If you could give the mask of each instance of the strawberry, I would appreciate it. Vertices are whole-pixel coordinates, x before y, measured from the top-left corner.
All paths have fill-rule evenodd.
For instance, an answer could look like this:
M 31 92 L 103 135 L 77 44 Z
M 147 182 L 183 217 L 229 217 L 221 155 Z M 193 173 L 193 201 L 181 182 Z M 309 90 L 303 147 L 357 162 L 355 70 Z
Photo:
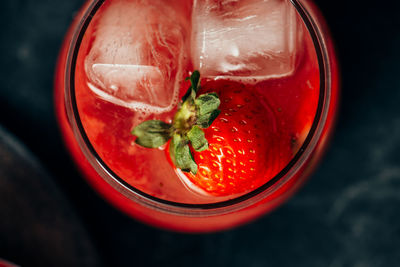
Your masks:
M 241 84 L 233 82 L 221 81 L 217 81 L 207 85 L 199 91 L 203 93 L 212 91 L 218 94 L 221 100 L 220 110 L 220 114 L 210 127 L 204 130 L 205 136 L 209 144 L 209 148 L 201 152 L 197 152 L 193 153 L 194 159 L 198 166 L 198 171 L 196 175 L 189 173 L 184 173 L 190 181 L 207 192 L 218 196 L 235 194 L 257 188 L 266 182 L 264 178 L 268 139 L 266 139 L 266 134 L 271 131 L 270 126 L 266 120 L 267 114 L 266 110 L 264 106 L 256 95 L 248 90 Z
M 146 121 L 136 127 L 131 133 L 137 137 L 135 142 L 143 146 L 153 148 L 163 145 L 170 139 L 168 152 L 175 167 L 181 170 L 186 179 L 206 193 L 216 196 L 226 196 L 243 193 L 261 186 L 265 181 L 266 168 L 265 164 L 270 140 L 266 136 L 271 130 L 271 126 L 266 119 L 268 114 L 262 100 L 239 83 L 223 81 L 218 81 L 207 83 L 199 90 L 199 72 L 195 70 L 190 78 L 192 85 L 185 95 L 171 125 L 161 121 Z M 201 93 L 197 98 L 197 93 Z

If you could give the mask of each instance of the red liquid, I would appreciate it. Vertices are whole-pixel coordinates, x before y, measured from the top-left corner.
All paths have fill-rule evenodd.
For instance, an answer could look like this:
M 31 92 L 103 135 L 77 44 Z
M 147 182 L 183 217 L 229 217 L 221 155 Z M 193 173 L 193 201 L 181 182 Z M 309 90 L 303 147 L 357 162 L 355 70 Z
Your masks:
M 135 145 L 133 137 L 130 133 L 131 129 L 144 120 L 153 119 L 170 120 L 175 110 L 145 117 L 141 112 L 115 105 L 100 98 L 87 87 L 89 81 L 84 68 L 85 60 L 91 49 L 96 31 L 96 17 L 95 17 L 86 32 L 79 51 L 76 68 L 75 88 L 79 114 L 88 137 L 96 151 L 107 165 L 120 177 L 133 186 L 150 195 L 167 200 L 185 203 L 208 203 L 217 202 L 225 199 L 201 196 L 187 189 L 178 178 L 163 150 L 149 150 Z M 271 179 L 286 166 L 299 149 L 311 128 L 317 109 L 319 94 L 319 72 L 317 59 L 311 39 L 308 34 L 304 34 L 301 45 L 304 49 L 296 55 L 295 71 L 287 77 L 253 81 L 244 79 L 234 82 L 259 96 L 268 112 L 266 116 L 268 124 L 272 125 L 266 134 L 271 140 L 268 154 L 266 160 L 265 182 Z M 110 186 L 97 174 L 84 157 L 73 136 L 64 111 L 63 85 L 66 51 L 64 47 L 59 63 L 56 84 L 56 104 L 62 129 L 68 145 L 76 160 L 91 183 L 108 199 L 121 209 L 131 215 L 154 225 L 181 231 L 208 231 L 226 228 L 245 222 L 274 208 L 293 193 L 314 166 L 323 147 L 324 141 L 331 126 L 336 105 L 336 75 L 335 62 L 332 62 L 333 80 L 330 110 L 322 138 L 313 155 L 292 178 L 272 194 L 259 203 L 237 212 L 211 217 L 194 218 L 177 216 L 146 208 L 129 200 Z M 227 80 L 213 81 L 211 78 L 202 80 L 202 86 L 222 86 L 233 81 Z M 182 81 L 179 98 L 185 93 L 188 85 Z M 193 67 L 189 59 L 186 63 L 185 77 Z M 189 4 L 173 7 L 190 11 Z M 96 15 L 101 18 L 101 12 L 107 9 L 106 3 Z
M 4 260 L 0 259 L 0 267 L 16 267 L 18 266 L 11 263 Z

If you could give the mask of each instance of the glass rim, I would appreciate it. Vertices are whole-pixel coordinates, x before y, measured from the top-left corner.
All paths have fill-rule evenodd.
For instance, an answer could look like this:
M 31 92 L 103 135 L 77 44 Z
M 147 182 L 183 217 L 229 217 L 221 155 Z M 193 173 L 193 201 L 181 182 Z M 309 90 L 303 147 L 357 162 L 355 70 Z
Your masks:
M 331 83 L 330 63 L 326 45 L 320 29 L 306 8 L 302 5 L 301 0 L 288 0 L 294 7 L 301 18 L 312 40 L 317 57 L 320 77 L 320 90 L 317 109 L 311 128 L 301 146 L 286 166 L 270 180 L 256 189 L 234 198 L 212 203 L 187 203 L 177 202 L 155 197 L 129 184 L 115 173 L 102 159 L 93 146 L 87 135 L 79 114 L 75 94 L 75 70 L 78 54 L 83 37 L 93 17 L 106 0 L 93 0 L 84 13 L 82 18 L 73 32 L 73 36 L 69 46 L 65 76 L 65 103 L 67 115 L 76 139 L 83 153 L 99 175 L 115 189 L 126 197 L 146 207 L 177 215 L 194 216 L 207 216 L 226 213 L 245 208 L 263 199 L 279 188 L 283 184 L 289 181 L 306 162 L 320 139 L 326 121 L 330 103 Z

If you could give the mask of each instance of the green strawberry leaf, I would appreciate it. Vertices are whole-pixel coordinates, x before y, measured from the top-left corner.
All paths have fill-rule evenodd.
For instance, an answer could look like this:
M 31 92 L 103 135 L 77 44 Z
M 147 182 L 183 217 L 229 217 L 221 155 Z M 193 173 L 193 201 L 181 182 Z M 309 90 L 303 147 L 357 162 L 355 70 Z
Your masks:
M 171 137 L 171 132 L 172 126 L 162 121 L 156 120 L 150 120 L 142 123 L 137 126 L 130 132 L 138 138 L 134 141 L 140 145 L 147 148 L 155 148 L 159 147 L 167 142 Z
M 192 128 L 187 134 L 188 139 L 189 139 L 194 150 L 199 152 L 208 149 L 208 142 L 203 131 L 196 125 L 192 127 Z
M 213 111 L 206 114 L 202 115 L 197 118 L 196 124 L 200 126 L 200 127 L 204 129 L 209 127 L 218 116 L 219 115 L 221 111 L 217 109 L 215 110 L 213 110 Z
M 220 104 L 219 96 L 215 93 L 208 93 L 200 95 L 196 99 L 196 95 L 200 88 L 200 72 L 196 70 L 185 80 L 190 80 L 191 85 L 186 93 L 183 97 L 181 102 L 171 124 L 166 123 L 158 120 L 146 121 L 137 126 L 132 130 L 132 134 L 137 137 L 135 142 L 143 147 L 152 148 L 157 148 L 164 144 L 172 137 L 169 150 L 171 158 L 177 168 L 187 172 L 197 173 L 198 167 L 193 158 L 192 150 L 199 152 L 208 149 L 209 144 L 202 129 L 208 128 L 221 112 L 218 108 Z M 193 146 L 190 149 L 189 145 Z
M 195 99 L 197 91 L 198 91 L 199 87 L 200 78 L 200 74 L 199 71 L 195 70 L 190 77 L 186 77 L 185 81 L 186 80 L 190 80 L 191 84 L 191 85 L 185 94 L 182 98 L 183 103 L 184 102 L 191 96 L 193 100 L 194 99 Z
M 186 137 L 183 137 L 178 134 L 174 134 L 172 138 L 172 140 L 170 144 L 170 155 L 176 167 L 180 168 L 183 171 L 187 172 L 191 172 L 194 174 L 198 173 L 197 172 L 198 167 L 194 160 L 189 147 L 188 142 L 189 142 Z
M 198 117 L 199 117 L 205 114 L 210 113 L 217 109 L 220 105 L 220 101 L 218 95 L 215 93 L 209 93 L 207 94 L 203 94 L 196 98 L 194 102 L 197 110 L 197 113 Z
M 192 87 L 195 92 L 196 94 L 199 88 L 200 76 L 200 75 L 199 71 L 195 70 L 192 74 L 189 79 L 190 79 Z
M 184 96 L 182 98 L 182 102 L 185 102 L 191 94 L 192 90 L 192 87 L 189 87 L 189 88 L 186 92 Z

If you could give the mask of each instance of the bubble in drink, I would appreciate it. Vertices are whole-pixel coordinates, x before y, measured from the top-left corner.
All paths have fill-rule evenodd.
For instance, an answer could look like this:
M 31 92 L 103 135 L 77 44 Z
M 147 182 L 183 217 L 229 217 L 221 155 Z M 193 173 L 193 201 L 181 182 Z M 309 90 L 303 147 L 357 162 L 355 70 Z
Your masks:
M 276 77 L 282 77 L 290 75 L 295 70 L 296 47 L 301 39 L 302 32 L 294 8 L 289 1 L 279 0 L 194 0 L 192 19 L 192 57 L 195 68 L 199 69 L 203 76 L 209 76 L 213 77 L 222 76 L 233 79 L 254 78 L 266 79 Z
M 190 35 L 188 28 L 190 24 L 183 14 L 160 0 L 148 1 L 128 1 L 121 0 L 115 1 L 107 8 L 102 16 L 98 19 L 93 44 L 85 61 L 85 68 L 89 81 L 89 88 L 100 97 L 117 105 L 150 113 L 160 113 L 171 110 L 177 104 L 179 89 L 179 83 L 184 77 L 183 69 L 186 67 L 189 56 L 188 47 L 185 36 Z

